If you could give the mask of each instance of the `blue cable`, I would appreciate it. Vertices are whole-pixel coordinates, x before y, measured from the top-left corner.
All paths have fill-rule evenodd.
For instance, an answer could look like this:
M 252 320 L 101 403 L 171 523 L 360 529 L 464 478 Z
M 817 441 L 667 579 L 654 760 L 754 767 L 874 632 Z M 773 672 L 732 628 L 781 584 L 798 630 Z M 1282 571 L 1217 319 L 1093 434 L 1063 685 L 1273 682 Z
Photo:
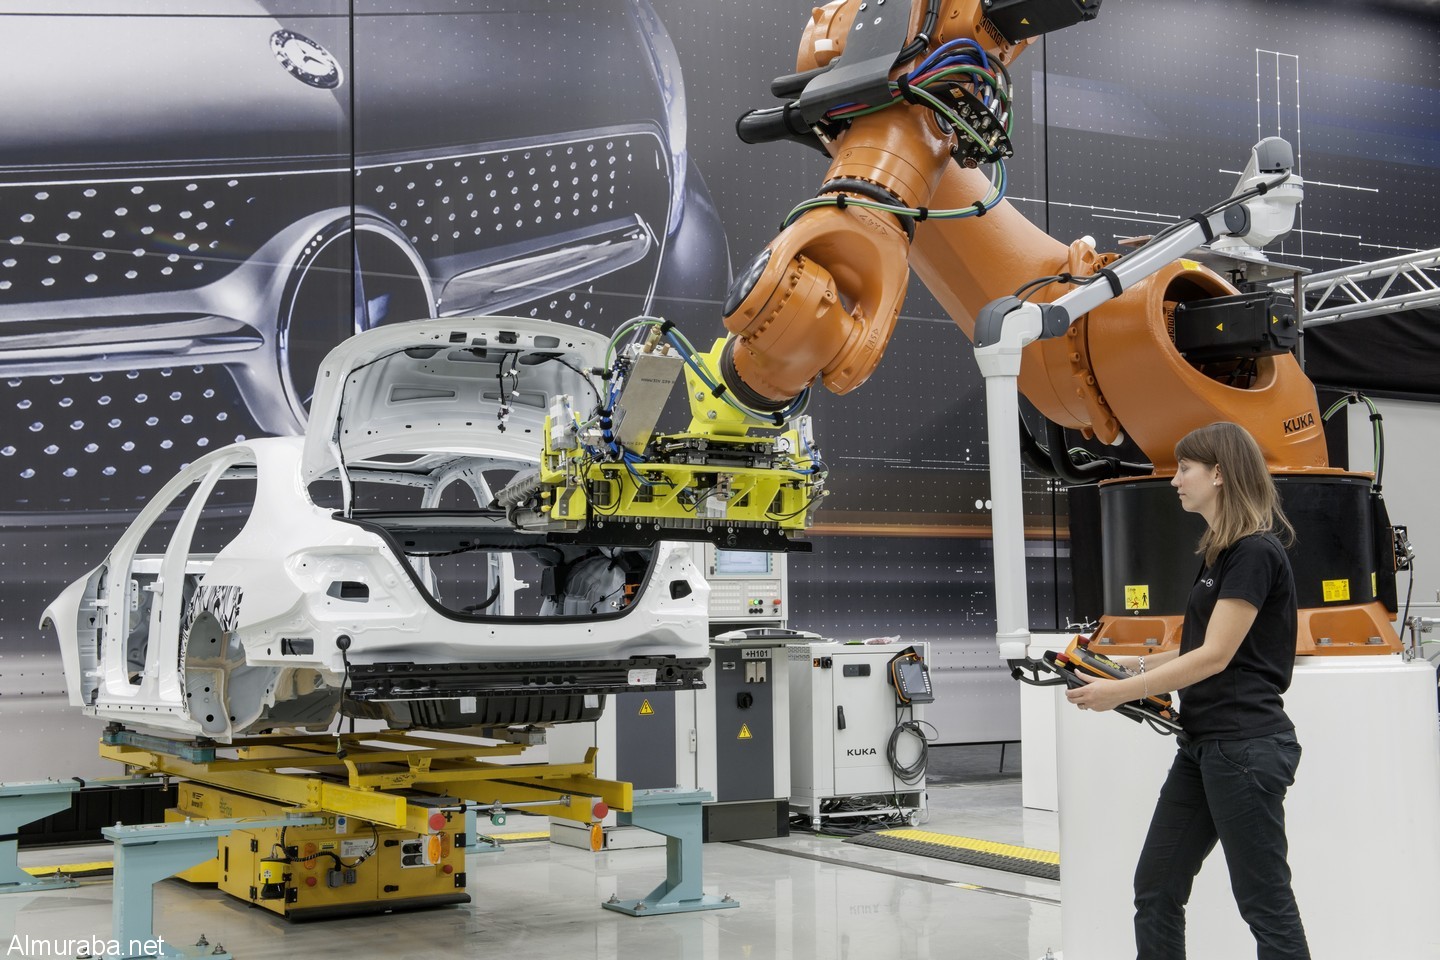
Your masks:
M 916 70 L 910 74 L 910 79 L 930 71 L 938 63 L 951 59 L 963 63 L 968 60 L 984 69 L 989 70 L 988 57 L 983 47 L 971 38 L 962 38 L 947 42 L 927 57 Z M 960 47 L 967 47 L 974 52 L 953 57 L 949 56 L 950 52 Z

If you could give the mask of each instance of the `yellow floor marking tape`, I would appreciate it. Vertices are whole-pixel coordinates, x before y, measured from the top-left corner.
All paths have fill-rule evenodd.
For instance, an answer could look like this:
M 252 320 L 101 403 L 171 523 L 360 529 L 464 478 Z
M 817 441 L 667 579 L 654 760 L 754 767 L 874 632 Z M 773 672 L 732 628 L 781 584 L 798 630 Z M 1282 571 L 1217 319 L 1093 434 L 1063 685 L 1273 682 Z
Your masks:
M 64 873 L 68 875 L 113 870 L 113 861 L 102 861 L 87 863 L 65 864 L 54 866 L 35 866 L 22 868 L 29 874 L 38 877 Z
M 1059 865 L 1059 852 L 998 843 L 960 836 L 909 829 L 878 831 L 883 836 L 948 847 L 972 850 L 978 852 L 1020 860 Z

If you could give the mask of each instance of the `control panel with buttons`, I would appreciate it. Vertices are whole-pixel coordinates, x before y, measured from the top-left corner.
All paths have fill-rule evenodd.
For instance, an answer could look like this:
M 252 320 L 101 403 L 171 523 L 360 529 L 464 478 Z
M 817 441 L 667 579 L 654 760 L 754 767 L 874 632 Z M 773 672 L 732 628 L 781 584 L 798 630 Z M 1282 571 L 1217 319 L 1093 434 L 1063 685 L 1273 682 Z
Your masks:
M 789 616 L 786 578 L 785 555 L 753 551 L 728 551 L 706 544 L 704 570 L 711 587 L 709 605 L 711 622 L 782 624 Z

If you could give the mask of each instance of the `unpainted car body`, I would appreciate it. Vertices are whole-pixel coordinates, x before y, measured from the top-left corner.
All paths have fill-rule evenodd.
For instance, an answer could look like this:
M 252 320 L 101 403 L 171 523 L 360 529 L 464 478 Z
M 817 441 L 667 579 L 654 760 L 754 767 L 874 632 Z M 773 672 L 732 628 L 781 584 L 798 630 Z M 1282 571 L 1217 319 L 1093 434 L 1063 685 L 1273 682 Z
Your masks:
M 514 530 L 490 504 L 492 488 L 535 462 L 550 399 L 594 390 L 586 371 L 602 361 L 606 340 L 591 331 L 523 318 L 455 318 L 391 325 L 357 336 L 333 351 L 323 365 L 307 435 L 246 441 L 214 451 L 184 468 L 151 500 L 99 566 L 65 590 L 43 615 L 60 643 L 70 701 L 91 716 L 180 736 L 221 741 L 261 731 L 324 728 L 339 713 L 382 720 L 392 727 L 473 728 L 580 720 L 598 716 L 606 693 L 683 688 L 698 684 L 707 653 L 708 586 L 684 543 L 661 541 L 652 548 L 613 548 L 549 543 L 543 535 Z M 212 513 L 243 512 L 240 532 L 212 554 L 194 551 L 197 527 Z M 446 569 L 456 559 L 472 561 L 468 568 Z

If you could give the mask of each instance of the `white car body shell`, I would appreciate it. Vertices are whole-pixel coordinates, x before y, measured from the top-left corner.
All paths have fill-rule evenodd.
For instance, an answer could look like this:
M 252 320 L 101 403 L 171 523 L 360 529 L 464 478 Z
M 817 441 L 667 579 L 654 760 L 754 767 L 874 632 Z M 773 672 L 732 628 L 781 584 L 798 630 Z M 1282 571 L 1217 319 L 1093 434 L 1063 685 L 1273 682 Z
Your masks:
M 620 662 L 632 657 L 706 657 L 708 586 L 684 542 L 658 542 L 641 586 L 622 610 L 595 616 L 515 616 L 518 584 L 507 555 L 490 558 L 496 593 L 482 614 L 461 614 L 442 605 L 425 589 L 428 562 L 423 555 L 402 557 L 387 536 L 311 499 L 310 482 L 346 474 L 380 475 L 394 465 L 393 483 L 423 487 L 424 507 L 433 508 L 450 482 L 467 481 L 483 496 L 485 467 L 519 468 L 536 462 L 552 389 L 585 390 L 579 372 L 600 363 L 606 339 L 590 331 L 519 318 L 459 318 L 394 325 L 361 334 L 332 351 L 321 370 L 307 436 L 257 439 L 226 446 L 190 463 L 153 498 L 100 565 L 65 590 L 45 611 L 41 625 L 53 625 L 60 644 L 70 702 L 90 715 L 171 735 L 227 741 L 245 733 L 278 728 L 320 729 L 333 721 L 349 670 L 364 664 L 500 664 L 543 661 Z M 191 553 L 192 536 L 217 483 L 254 475 L 254 502 L 239 534 L 212 555 Z M 153 581 L 140 587 L 141 541 L 153 523 L 184 501 Z M 132 618 L 141 590 L 151 593 L 148 630 L 136 631 Z M 514 383 L 476 376 L 496 364 L 476 360 L 482 355 L 517 373 Z M 461 519 L 494 530 L 494 517 Z M 504 399 L 513 407 L 503 421 L 496 412 Z M 639 670 L 637 689 L 655 678 Z

